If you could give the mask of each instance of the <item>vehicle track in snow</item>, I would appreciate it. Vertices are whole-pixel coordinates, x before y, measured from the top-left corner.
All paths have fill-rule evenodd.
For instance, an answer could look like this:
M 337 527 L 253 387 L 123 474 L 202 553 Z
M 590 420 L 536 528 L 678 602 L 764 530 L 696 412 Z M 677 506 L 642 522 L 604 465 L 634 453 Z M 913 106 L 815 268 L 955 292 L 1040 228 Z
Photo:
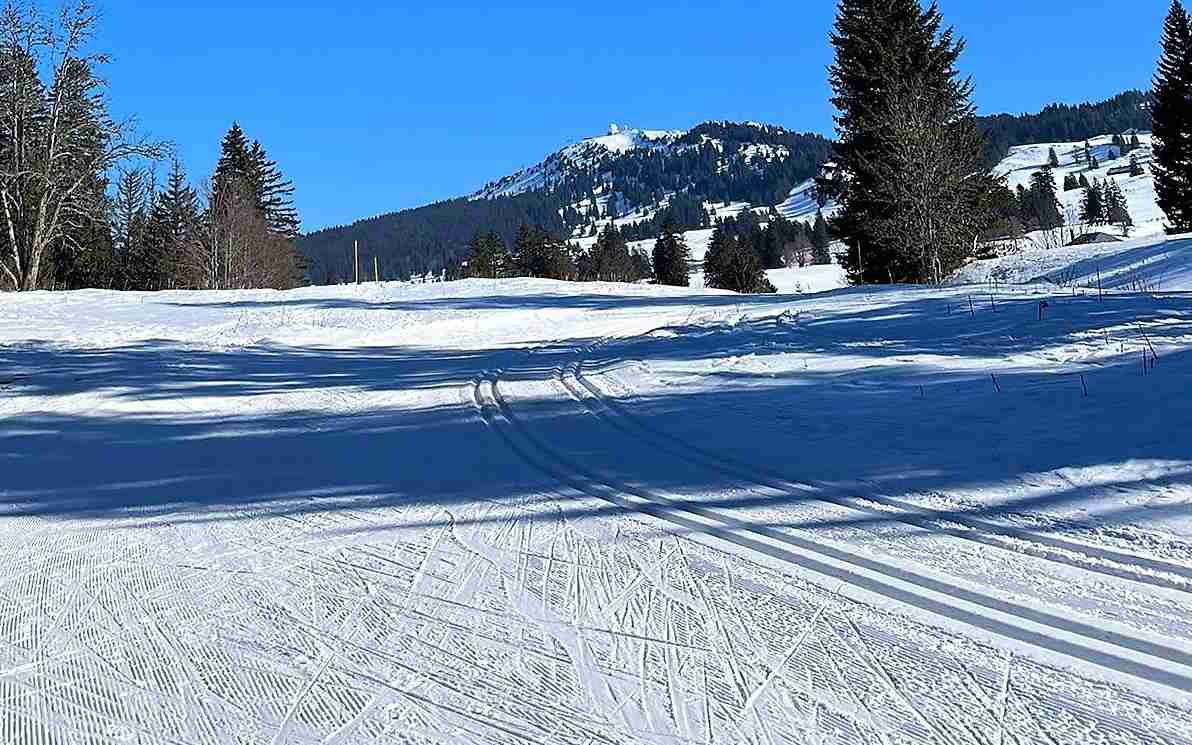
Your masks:
M 474 393 L 486 422 L 529 464 L 582 492 L 634 513 L 643 513 L 691 531 L 731 543 L 767 557 L 939 617 L 1119 676 L 1125 675 L 1147 684 L 1160 684 L 1179 696 L 1192 695 L 1192 653 L 1137 634 L 1092 626 L 1088 623 L 979 593 L 965 587 L 849 551 L 843 547 L 825 545 L 769 527 L 747 524 L 717 511 L 604 476 L 542 442 L 519 418 L 500 391 L 500 373 L 495 373 L 478 382 Z
M 829 503 L 883 521 L 893 521 L 941 534 L 1116 578 L 1192 594 L 1192 567 L 996 523 L 951 512 L 946 514 L 876 493 L 869 493 L 862 497 L 844 496 L 832 485 L 802 483 L 789 480 L 765 465 L 747 464 L 714 452 L 648 423 L 600 389 L 584 372 L 585 361 L 581 359 L 555 369 L 556 378 L 570 396 L 595 416 L 622 432 L 694 464 L 709 468 L 777 497 L 792 497 Z M 607 337 L 581 350 L 579 354 L 590 354 L 613 339 Z M 865 502 L 881 505 L 882 509 L 869 506 Z

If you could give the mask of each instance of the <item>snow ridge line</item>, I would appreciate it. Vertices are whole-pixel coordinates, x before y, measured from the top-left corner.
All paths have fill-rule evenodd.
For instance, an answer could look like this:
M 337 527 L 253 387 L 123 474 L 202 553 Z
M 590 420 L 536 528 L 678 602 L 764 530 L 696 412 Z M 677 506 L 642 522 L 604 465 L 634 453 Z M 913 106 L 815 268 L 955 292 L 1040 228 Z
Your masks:
M 654 445 L 691 463 L 708 467 L 753 485 L 780 491 L 786 496 L 796 492 L 802 497 L 821 501 L 886 520 L 891 520 L 959 538 L 1112 577 L 1186 593 L 1192 593 L 1192 568 L 1165 561 L 1084 544 L 960 515 L 943 514 L 893 498 L 880 495 L 868 495 L 863 498 L 831 495 L 828 487 L 792 482 L 761 466 L 747 465 L 710 451 L 643 422 L 634 414 L 610 398 L 583 374 L 584 361 L 573 364 L 559 375 L 559 380 L 572 396 L 595 416 L 631 436 L 645 436 Z M 898 511 L 883 511 L 858 503 L 861 499 L 876 503 Z M 963 525 L 968 531 L 947 528 L 946 522 Z M 597 412 L 589 402 L 594 399 L 606 413 Z M 587 395 L 575 387 L 575 382 L 582 386 Z M 622 423 L 627 421 L 638 433 Z
M 631 512 L 645 514 L 701 534 L 719 539 L 852 587 L 985 632 L 1106 671 L 1168 688 L 1182 695 L 1192 694 L 1192 654 L 1180 649 L 989 596 L 840 548 L 821 544 L 765 526 L 747 524 L 705 508 L 601 477 L 543 443 L 516 417 L 499 390 L 499 372 L 478 381 L 474 392 L 484 420 L 525 462 L 581 492 Z

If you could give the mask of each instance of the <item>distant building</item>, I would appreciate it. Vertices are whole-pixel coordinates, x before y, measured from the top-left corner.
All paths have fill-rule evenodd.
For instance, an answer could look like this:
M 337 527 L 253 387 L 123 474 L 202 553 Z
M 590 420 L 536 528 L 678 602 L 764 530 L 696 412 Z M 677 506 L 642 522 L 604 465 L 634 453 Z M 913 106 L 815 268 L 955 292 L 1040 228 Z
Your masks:
M 1107 243 L 1121 242 L 1121 238 L 1102 232 L 1092 232 L 1080 236 L 1075 239 L 1068 245 L 1073 246 Z

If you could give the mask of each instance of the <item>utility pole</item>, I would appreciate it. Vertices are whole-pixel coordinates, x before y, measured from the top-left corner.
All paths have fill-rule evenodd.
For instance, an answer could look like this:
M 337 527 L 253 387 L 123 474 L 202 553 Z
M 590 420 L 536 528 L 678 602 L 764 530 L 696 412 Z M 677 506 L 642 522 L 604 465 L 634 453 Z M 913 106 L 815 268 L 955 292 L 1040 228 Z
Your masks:
M 379 277 L 379 262 L 378 257 L 374 254 L 374 281 L 378 283 L 380 282 Z
M 355 282 L 358 286 L 360 283 L 359 262 L 358 241 L 357 239 L 354 243 L 354 270 Z

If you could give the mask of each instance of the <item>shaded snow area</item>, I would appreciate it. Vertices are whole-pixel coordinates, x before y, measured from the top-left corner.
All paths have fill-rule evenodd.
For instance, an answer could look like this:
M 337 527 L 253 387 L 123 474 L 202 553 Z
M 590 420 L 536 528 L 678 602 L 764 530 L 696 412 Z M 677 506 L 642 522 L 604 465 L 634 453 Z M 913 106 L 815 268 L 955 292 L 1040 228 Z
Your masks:
M 472 280 L 457 283 L 320 288 L 290 292 L 9 294 L 0 307 L 0 741 L 23 743 L 736 743 L 1138 744 L 1192 742 L 1192 298 L 1169 287 L 1145 294 L 1033 285 L 863 289 L 758 297 L 644 286 Z

